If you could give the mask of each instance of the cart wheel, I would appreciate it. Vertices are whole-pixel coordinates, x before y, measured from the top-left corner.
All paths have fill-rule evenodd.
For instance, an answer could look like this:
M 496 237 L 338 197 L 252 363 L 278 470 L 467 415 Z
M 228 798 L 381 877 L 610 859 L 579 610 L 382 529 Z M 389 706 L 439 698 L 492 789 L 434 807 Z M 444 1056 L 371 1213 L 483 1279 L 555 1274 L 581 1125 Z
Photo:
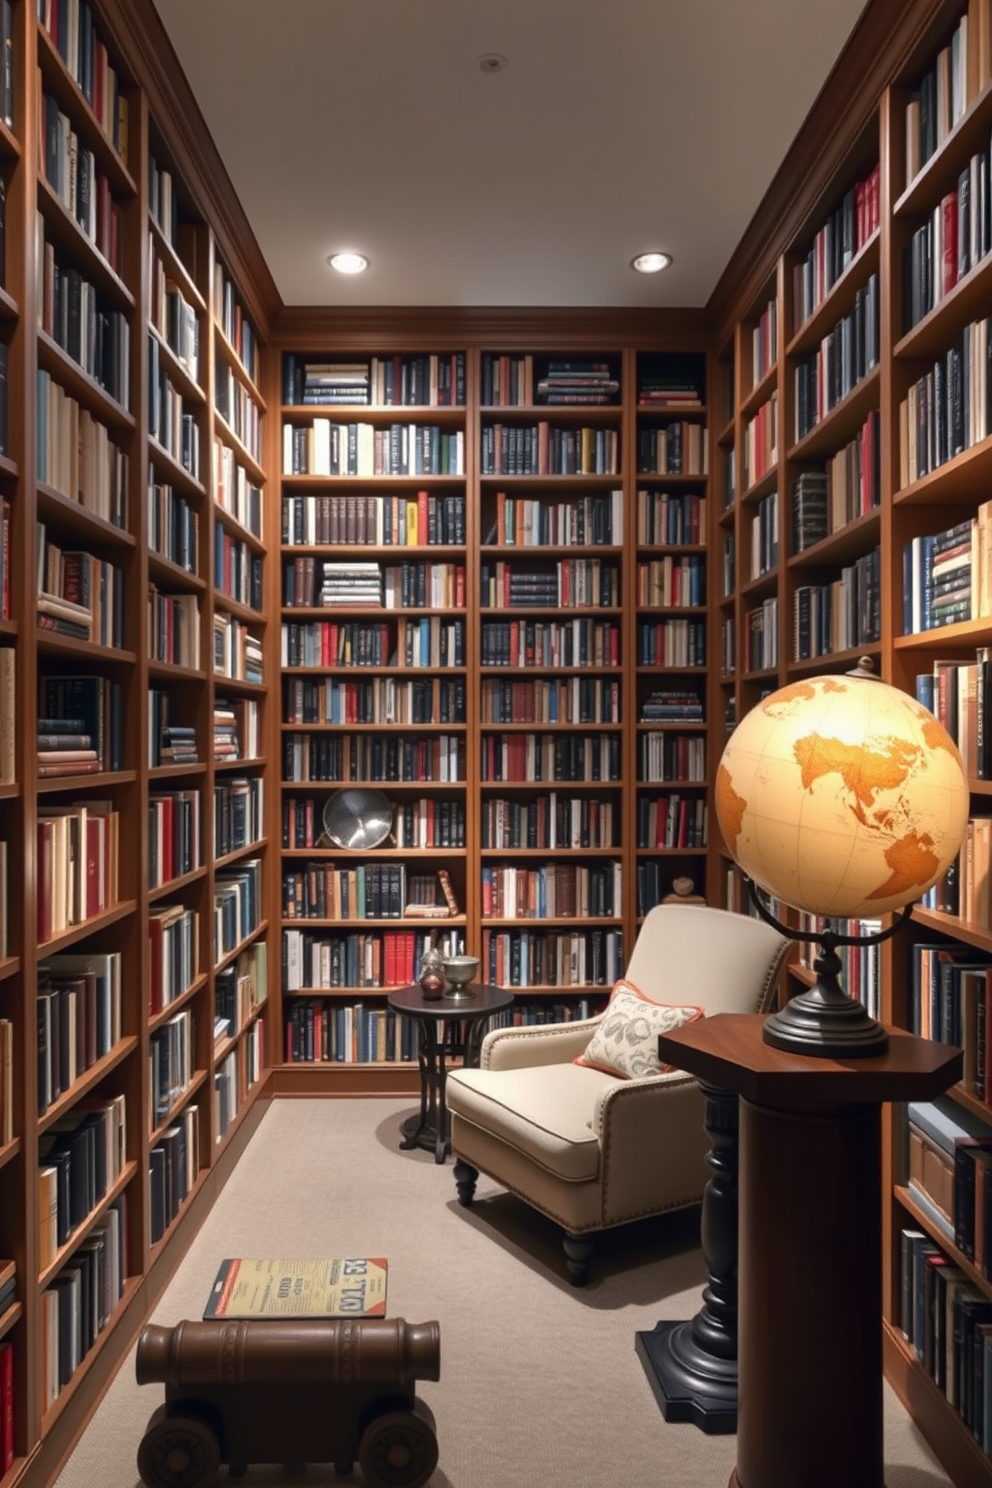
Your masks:
M 371 1488 L 422 1488 L 433 1472 L 438 1460 L 438 1446 L 432 1423 L 418 1400 L 410 1411 L 389 1412 L 374 1419 L 363 1433 L 358 1452 L 359 1462 L 364 1478 Z
M 159 1415 L 156 1411 L 138 1448 L 137 1461 L 138 1471 L 147 1488 L 206 1488 L 214 1481 L 220 1462 L 220 1449 L 216 1435 L 209 1425 L 193 1417 Z

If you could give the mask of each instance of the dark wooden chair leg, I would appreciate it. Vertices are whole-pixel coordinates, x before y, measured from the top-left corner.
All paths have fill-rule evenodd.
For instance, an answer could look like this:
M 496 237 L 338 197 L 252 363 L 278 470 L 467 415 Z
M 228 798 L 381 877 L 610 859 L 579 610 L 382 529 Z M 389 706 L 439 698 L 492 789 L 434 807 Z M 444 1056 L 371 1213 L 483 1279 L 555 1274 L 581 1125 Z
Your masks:
M 569 1277 L 574 1286 L 583 1286 L 588 1277 L 590 1263 L 595 1250 L 595 1240 L 588 1234 L 576 1235 L 566 1232 L 563 1238 L 563 1245 Z
M 470 1207 L 473 1201 L 479 1174 L 477 1170 L 459 1157 L 454 1164 L 454 1172 L 459 1204 L 463 1207 Z

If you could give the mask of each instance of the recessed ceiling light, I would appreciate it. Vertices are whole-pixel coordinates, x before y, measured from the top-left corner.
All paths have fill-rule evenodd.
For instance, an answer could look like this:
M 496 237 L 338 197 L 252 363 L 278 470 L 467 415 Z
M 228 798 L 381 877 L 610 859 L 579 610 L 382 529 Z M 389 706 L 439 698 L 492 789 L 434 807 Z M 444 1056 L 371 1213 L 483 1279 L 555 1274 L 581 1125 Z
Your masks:
M 477 64 L 480 70 L 486 73 L 497 73 L 509 67 L 509 59 L 503 54 L 492 52 L 483 55 L 479 58 Z
M 636 272 L 649 274 L 660 272 L 671 264 L 672 260 L 670 255 L 662 252 L 647 252 L 634 257 L 631 261 L 631 266 Z
M 359 274 L 363 272 L 369 267 L 370 261 L 365 255 L 351 251 L 342 251 L 330 255 L 327 260 L 330 266 L 340 273 L 350 275 Z

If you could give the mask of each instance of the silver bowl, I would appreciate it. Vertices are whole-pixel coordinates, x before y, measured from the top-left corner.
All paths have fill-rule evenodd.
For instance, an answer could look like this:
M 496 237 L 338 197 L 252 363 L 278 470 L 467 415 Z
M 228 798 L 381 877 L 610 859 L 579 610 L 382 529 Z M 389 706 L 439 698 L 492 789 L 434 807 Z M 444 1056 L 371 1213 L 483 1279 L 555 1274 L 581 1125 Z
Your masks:
M 461 997 L 470 997 L 475 995 L 469 985 L 477 975 L 480 965 L 480 958 L 472 955 L 446 956 L 443 961 L 443 969 L 446 982 L 448 986 L 447 996 L 454 998 Z

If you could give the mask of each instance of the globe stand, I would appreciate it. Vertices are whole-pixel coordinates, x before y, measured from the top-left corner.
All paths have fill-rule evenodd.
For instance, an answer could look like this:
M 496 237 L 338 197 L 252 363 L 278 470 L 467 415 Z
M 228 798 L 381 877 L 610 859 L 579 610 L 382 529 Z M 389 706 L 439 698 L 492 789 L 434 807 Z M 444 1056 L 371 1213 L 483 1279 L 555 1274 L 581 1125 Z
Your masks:
M 817 979 L 812 987 L 790 999 L 783 1008 L 765 1019 L 762 1034 L 763 1042 L 784 1051 L 824 1058 L 867 1058 L 884 1054 L 888 1048 L 888 1034 L 884 1026 L 869 1016 L 863 1005 L 842 990 L 838 978 L 843 965 L 836 949 L 840 945 L 877 945 L 890 938 L 911 915 L 912 905 L 906 907 L 886 930 L 867 936 L 842 935 L 829 929 L 819 932 L 802 932 L 783 925 L 762 902 L 752 879 L 746 877 L 745 882 L 750 899 L 763 919 L 786 937 L 799 941 L 820 943 L 820 954 L 813 963 Z

